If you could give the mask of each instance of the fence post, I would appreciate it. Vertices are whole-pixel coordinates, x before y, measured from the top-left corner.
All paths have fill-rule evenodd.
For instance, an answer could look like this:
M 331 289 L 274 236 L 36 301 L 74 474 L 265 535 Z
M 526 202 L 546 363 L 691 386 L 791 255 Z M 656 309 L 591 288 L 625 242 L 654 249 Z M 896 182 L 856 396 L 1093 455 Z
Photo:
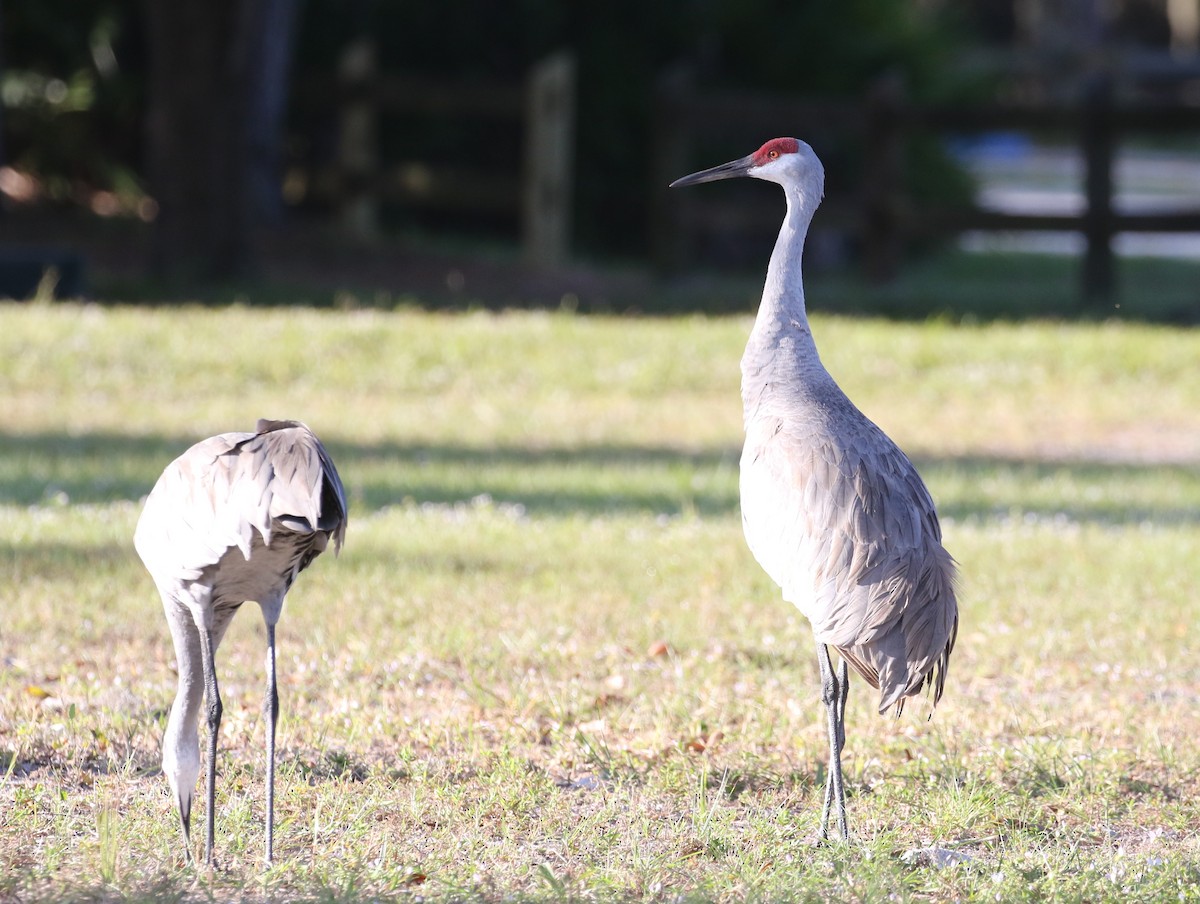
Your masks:
M 525 175 L 524 180 L 522 222 L 524 254 L 527 262 L 537 267 L 555 267 L 567 263 L 570 247 L 573 143 L 575 111 L 575 59 L 569 52 L 559 52 L 540 62 L 529 74 L 526 90 Z
M 376 234 L 378 223 L 378 200 L 376 196 L 376 184 L 378 175 L 377 110 L 372 88 L 377 72 L 375 43 L 369 36 L 361 35 L 346 46 L 339 61 L 338 72 L 340 92 L 338 166 L 341 195 L 339 217 L 342 227 L 356 237 L 365 238 Z
M 688 237 L 680 209 L 683 199 L 670 195 L 669 182 L 686 174 L 691 143 L 689 120 L 685 110 L 687 99 L 692 91 L 693 76 L 691 68 L 678 63 L 662 75 L 657 81 L 652 112 L 651 223 L 650 245 L 653 262 L 658 273 L 666 275 L 678 272 L 688 255 Z
M 1087 80 L 1083 95 L 1081 139 L 1085 170 L 1084 190 L 1086 201 L 1083 226 L 1086 248 L 1082 269 L 1082 302 L 1088 306 L 1102 304 L 1111 298 L 1114 286 L 1114 266 L 1112 244 L 1114 229 L 1113 200 L 1113 165 L 1115 150 L 1115 138 L 1113 126 L 1113 89 L 1111 76 L 1105 72 L 1097 72 Z
M 898 74 L 892 73 L 879 78 L 869 90 L 866 100 L 865 149 L 863 184 L 863 251 L 865 271 L 869 280 L 878 283 L 891 281 L 898 274 L 902 250 L 899 216 L 903 183 L 903 140 L 901 114 L 905 98 L 903 82 Z

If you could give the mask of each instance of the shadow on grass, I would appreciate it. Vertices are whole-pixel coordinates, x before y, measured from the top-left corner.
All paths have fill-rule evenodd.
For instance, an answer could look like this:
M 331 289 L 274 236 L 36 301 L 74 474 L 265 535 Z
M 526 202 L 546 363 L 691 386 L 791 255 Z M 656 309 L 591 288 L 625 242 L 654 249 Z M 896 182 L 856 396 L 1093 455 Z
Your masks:
M 200 284 L 193 280 L 164 283 L 146 277 L 152 226 L 113 218 L 62 216 L 46 210 L 14 211 L 0 226 L 0 239 L 72 247 L 86 258 L 94 297 L 100 301 L 154 305 L 181 304 L 393 308 L 399 305 L 441 310 L 567 307 L 580 313 L 665 315 L 750 313 L 756 308 L 780 216 L 778 201 L 767 193 L 751 205 L 757 227 L 741 236 L 743 266 L 718 271 L 707 258 L 693 261 L 668 278 L 657 273 L 644 261 L 575 262 L 569 267 L 551 270 L 528 266 L 515 243 L 430 235 L 376 236 L 369 242 L 356 241 L 326 224 L 298 217 L 258 238 L 259 278 L 232 283 Z M 1200 323 L 1200 261 L 1118 257 L 1114 295 L 1108 302 L 1085 305 L 1081 300 L 1081 258 L 1072 256 L 1004 252 L 974 253 L 945 247 L 905 259 L 896 279 L 883 285 L 866 281 L 857 262 L 822 269 L 815 258 L 807 262 L 806 287 L 811 309 L 900 319 L 1017 320 L 1028 318 L 1105 319 L 1191 324 Z
M 895 280 L 886 284 L 871 284 L 855 273 L 830 271 L 805 282 L 810 309 L 831 313 L 887 317 L 896 320 L 922 320 L 934 317 L 952 322 L 1039 319 L 1095 321 L 1116 319 L 1137 322 L 1192 325 L 1200 321 L 1200 262 L 1159 258 L 1119 258 L 1116 262 L 1116 284 L 1110 299 L 1086 302 L 1081 298 L 1082 261 L 1075 257 L 1040 254 L 1000 253 L 978 254 L 946 250 L 907 263 Z
M 56 217 L 41 223 L 19 219 L 7 226 L 25 241 L 40 234 L 60 245 L 66 228 L 75 233 L 71 243 L 94 261 L 96 298 L 151 305 L 189 303 L 220 305 L 393 308 L 399 305 L 435 310 L 567 308 L 582 314 L 747 314 L 756 310 L 778 223 L 779 207 L 774 199 L 764 202 L 756 238 L 745 237 L 744 266 L 720 271 L 701 259 L 666 277 L 642 261 L 586 263 L 550 270 L 527 266 L 516 245 L 440 239 L 432 236 L 377 237 L 369 243 L 349 241 L 345 235 L 318 224 L 296 221 L 262 238 L 260 278 L 235 283 L 199 285 L 193 280 L 169 285 L 146 278 L 141 268 L 128 267 L 132 248 L 147 254 L 148 226 L 110 222 L 66 224 Z M 896 279 L 882 285 L 866 280 L 857 262 L 823 268 L 809 261 L 806 284 L 811 309 L 900 320 L 937 318 L 978 321 L 1047 318 L 1089 320 L 1112 319 L 1183 324 L 1200 323 L 1200 261 L 1118 257 L 1114 293 L 1108 301 L 1085 304 L 1081 298 L 1081 258 L 1027 253 L 973 253 L 945 247 L 906 258 Z
M 1108 300 L 1081 301 L 1077 261 L 1040 255 L 977 255 L 945 254 L 909 265 L 893 283 L 875 284 L 851 269 L 816 271 L 805 280 L 808 310 L 824 314 L 884 318 L 895 321 L 1010 322 L 1047 319 L 1088 322 L 1113 320 L 1183 326 L 1200 324 L 1200 265 L 1190 261 L 1134 259 L 1119 261 L 1120 283 Z M 178 291 L 156 282 L 138 281 L 103 286 L 104 299 L 152 307 L 192 304 L 220 307 L 234 304 L 265 308 L 367 309 L 392 310 L 401 307 L 440 312 L 568 309 L 581 315 L 668 317 L 695 315 L 721 316 L 754 314 L 761 294 L 763 267 L 736 273 L 701 272 L 675 277 L 608 278 L 602 275 L 561 274 L 554 278 L 509 277 L 516 284 L 504 290 L 490 288 L 497 281 L 486 268 L 469 280 L 473 290 L 450 291 L 436 281 L 417 280 L 401 292 L 349 276 L 339 284 L 314 287 L 313 281 L 262 280 Z M 449 264 L 446 273 L 461 275 L 460 268 Z
M 351 499 L 352 511 L 374 511 L 394 504 L 456 504 L 487 495 L 496 505 L 518 505 L 532 515 L 695 514 L 714 516 L 733 514 L 738 509 L 737 447 L 715 447 L 695 451 L 670 447 L 604 444 L 575 447 L 492 447 L 391 443 L 360 444 L 332 441 L 328 444 Z M 1092 461 L 1045 461 L 985 456 L 920 457 L 915 464 L 933 488 L 942 516 L 960 520 L 1043 519 L 1110 524 L 1200 524 L 1200 476 L 1191 465 Z M 174 436 L 44 432 L 0 435 L 0 505 L 104 504 L 125 500 L 137 503 L 147 494 L 165 465 L 199 438 Z M 1152 485 L 1159 480 L 1196 488 L 1163 504 Z M 1069 498 L 1053 498 L 1058 484 L 1073 488 Z M 1140 481 L 1149 484 L 1144 502 L 1136 490 Z
M 698 472 L 735 472 L 739 449 L 727 448 L 691 451 L 659 447 L 602 445 L 573 448 L 475 447 L 394 443 L 350 444 L 331 441 L 328 445 L 355 509 L 375 510 L 403 502 L 453 504 L 487 494 L 496 503 L 520 504 L 527 512 L 545 514 L 646 512 L 720 514 L 737 508 L 736 480 L 715 481 L 712 489 L 674 489 Z M 107 433 L 70 434 L 68 433 L 0 434 L 0 503 L 21 505 L 109 503 L 122 500 L 138 502 L 149 492 L 163 467 L 201 437 L 136 436 Z M 595 470 L 596 480 L 581 472 Z

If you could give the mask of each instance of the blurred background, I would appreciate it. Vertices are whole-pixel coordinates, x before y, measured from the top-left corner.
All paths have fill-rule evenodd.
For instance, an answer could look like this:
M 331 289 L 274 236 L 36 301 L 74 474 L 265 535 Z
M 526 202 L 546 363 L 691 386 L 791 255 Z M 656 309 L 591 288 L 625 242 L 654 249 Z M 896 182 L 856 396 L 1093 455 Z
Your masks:
M 459 0 L 445 4 L 352 0 L 4 0 L 0 5 L 0 295 L 329 304 L 531 305 L 619 311 L 748 310 L 783 209 L 775 188 L 716 186 L 671 193 L 664 186 L 676 176 L 747 154 L 771 136 L 789 134 L 809 140 L 827 165 L 827 192 L 806 255 L 816 305 L 908 316 L 1115 315 L 1193 323 L 1200 311 L 1200 0 L 690 0 L 676 3 Z

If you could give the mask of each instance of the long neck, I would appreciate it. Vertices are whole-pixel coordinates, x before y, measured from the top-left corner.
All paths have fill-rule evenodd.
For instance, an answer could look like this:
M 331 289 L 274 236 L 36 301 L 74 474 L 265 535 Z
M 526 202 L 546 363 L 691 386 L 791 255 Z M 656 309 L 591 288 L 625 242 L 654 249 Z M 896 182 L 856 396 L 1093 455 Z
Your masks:
M 762 298 L 753 330 L 743 360 L 743 380 L 751 380 L 774 368 L 781 353 L 786 349 L 791 364 L 802 369 L 821 367 L 806 316 L 802 271 L 803 247 L 816 206 L 815 202 L 806 198 L 798 189 L 786 188 L 787 212 L 780 230 L 768 268 Z
M 759 314 L 759 320 L 790 320 L 807 321 L 802 276 L 802 259 L 804 244 L 816 205 L 805 200 L 798 190 L 785 189 L 787 209 L 768 267 Z
M 176 697 L 170 713 L 164 738 L 163 769 L 175 793 L 182 814 L 189 809 L 200 767 L 198 731 L 198 722 L 204 694 L 202 654 L 198 635 L 188 613 L 179 608 L 167 608 L 175 617 L 171 625 L 177 660 L 178 682 Z M 172 601 L 170 607 L 178 606 Z

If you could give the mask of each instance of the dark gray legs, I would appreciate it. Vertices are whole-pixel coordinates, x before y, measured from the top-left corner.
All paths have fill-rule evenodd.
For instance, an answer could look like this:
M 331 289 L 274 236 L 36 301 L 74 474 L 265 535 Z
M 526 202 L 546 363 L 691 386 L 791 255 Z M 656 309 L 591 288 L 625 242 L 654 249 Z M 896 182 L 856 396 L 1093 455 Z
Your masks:
M 206 784 L 206 831 L 205 862 L 211 866 L 213 861 L 214 835 L 215 780 L 217 740 L 223 708 L 219 693 L 215 670 L 214 649 L 211 633 L 201 629 L 199 633 L 201 642 L 208 730 L 208 750 Z M 185 817 L 185 835 L 188 833 Z
M 267 688 L 264 703 L 264 714 L 267 718 L 267 770 L 266 793 L 266 850 L 265 859 L 268 864 L 273 860 L 274 800 L 275 768 L 275 739 L 279 705 L 276 679 L 275 656 L 275 625 L 266 624 L 268 648 L 266 664 L 267 672 Z
M 830 760 L 819 834 L 820 841 L 827 840 L 830 813 L 835 809 L 839 831 L 842 841 L 849 839 L 845 802 L 845 796 L 841 764 L 841 754 L 845 741 L 844 713 L 848 690 L 848 669 L 845 660 L 841 661 L 836 675 L 827 646 L 818 642 L 817 651 L 822 680 L 822 699 L 827 709 L 830 752 Z

